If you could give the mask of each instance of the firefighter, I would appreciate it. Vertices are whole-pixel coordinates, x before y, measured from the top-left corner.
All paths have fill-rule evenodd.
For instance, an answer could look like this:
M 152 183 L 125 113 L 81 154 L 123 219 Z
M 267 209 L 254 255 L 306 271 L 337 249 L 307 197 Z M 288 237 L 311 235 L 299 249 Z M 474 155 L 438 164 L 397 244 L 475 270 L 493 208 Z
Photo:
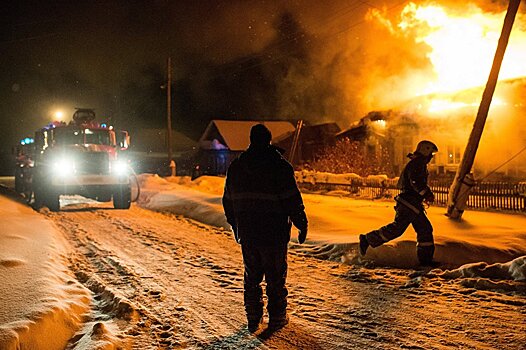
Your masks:
M 406 165 L 401 174 L 398 182 L 398 186 L 401 191 L 399 195 L 395 197 L 396 202 L 395 209 L 396 214 L 393 222 L 376 230 L 370 232 L 359 236 L 359 244 L 361 256 L 365 255 L 369 246 L 373 247 L 377 247 L 402 235 L 411 223 L 417 234 L 417 256 L 421 265 L 432 265 L 434 250 L 433 228 L 429 220 L 426 215 L 424 204 L 434 202 L 434 194 L 427 184 L 428 174 L 427 165 L 438 150 L 437 146 L 431 141 L 423 140 L 418 143 L 416 150 L 412 153 L 408 154 L 409 161 Z
M 269 318 L 268 329 L 272 331 L 280 329 L 288 323 L 288 317 L 286 312 L 288 291 L 286 287 L 287 267 L 287 252 L 292 223 L 299 230 L 298 241 L 302 244 L 306 239 L 308 224 L 301 195 L 298 189 L 291 164 L 282 157 L 278 149 L 270 144 L 271 138 L 271 131 L 261 123 L 250 128 L 250 147 L 234 160 L 228 168 L 223 199 L 223 205 L 227 221 L 232 227 L 236 240 L 241 246 L 244 265 L 244 302 L 249 332 L 256 332 L 262 323 L 263 313 L 263 292 L 260 284 L 264 277 L 266 282 L 267 310 Z

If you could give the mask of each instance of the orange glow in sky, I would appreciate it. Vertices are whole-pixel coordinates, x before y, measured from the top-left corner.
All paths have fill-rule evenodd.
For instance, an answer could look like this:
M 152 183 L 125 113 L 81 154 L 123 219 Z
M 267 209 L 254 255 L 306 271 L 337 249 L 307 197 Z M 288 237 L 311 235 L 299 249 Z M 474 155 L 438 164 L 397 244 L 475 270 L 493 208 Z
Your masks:
M 491 68 L 495 52 L 502 28 L 505 12 L 499 13 L 485 13 L 479 8 L 473 5 L 461 13 L 450 13 L 447 9 L 437 5 L 420 6 L 410 2 L 403 10 L 398 27 L 401 31 L 415 35 L 416 42 L 425 42 L 430 48 L 427 56 L 433 66 L 435 74 L 420 91 L 424 94 L 439 92 L 453 92 L 473 87 L 485 85 Z M 499 80 L 522 77 L 526 76 L 526 33 L 518 24 L 520 16 L 516 20 L 506 52 L 499 76 Z

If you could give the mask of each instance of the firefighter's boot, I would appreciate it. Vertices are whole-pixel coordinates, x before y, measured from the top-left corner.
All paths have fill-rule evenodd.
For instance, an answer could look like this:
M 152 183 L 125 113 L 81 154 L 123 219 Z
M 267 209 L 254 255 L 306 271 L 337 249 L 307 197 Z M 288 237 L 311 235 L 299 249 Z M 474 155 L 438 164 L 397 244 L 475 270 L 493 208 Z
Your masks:
M 418 244 L 417 247 L 417 255 L 420 265 L 425 266 L 435 266 L 436 264 L 433 260 L 434 251 L 435 249 L 434 245 L 428 245 Z
M 359 244 L 360 254 L 361 256 L 365 256 L 368 248 L 369 247 L 369 243 L 367 240 L 366 236 L 362 234 L 360 234 L 359 237 Z

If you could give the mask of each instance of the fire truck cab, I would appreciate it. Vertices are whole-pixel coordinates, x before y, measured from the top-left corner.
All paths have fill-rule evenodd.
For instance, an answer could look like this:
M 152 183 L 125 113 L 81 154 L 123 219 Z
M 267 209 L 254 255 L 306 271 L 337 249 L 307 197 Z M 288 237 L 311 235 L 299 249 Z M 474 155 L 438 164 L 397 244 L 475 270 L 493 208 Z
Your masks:
M 73 116 L 73 120 L 69 125 L 62 122 L 54 122 L 37 131 L 34 138 L 35 152 L 32 180 L 32 188 L 36 207 L 44 205 L 53 211 L 60 211 L 60 195 L 78 195 L 104 202 L 112 200 L 115 208 L 120 209 L 126 209 L 130 207 L 131 199 L 130 166 L 123 154 L 129 145 L 129 137 L 126 131 L 116 132 L 111 126 L 95 123 L 95 111 L 91 109 L 77 109 Z
M 27 191 L 29 190 L 30 186 L 31 176 L 33 164 L 34 154 L 34 139 L 27 137 L 20 141 L 20 142 L 17 146 L 13 147 L 13 151 L 15 167 L 14 173 L 15 177 L 15 191 L 19 193 L 27 195 Z

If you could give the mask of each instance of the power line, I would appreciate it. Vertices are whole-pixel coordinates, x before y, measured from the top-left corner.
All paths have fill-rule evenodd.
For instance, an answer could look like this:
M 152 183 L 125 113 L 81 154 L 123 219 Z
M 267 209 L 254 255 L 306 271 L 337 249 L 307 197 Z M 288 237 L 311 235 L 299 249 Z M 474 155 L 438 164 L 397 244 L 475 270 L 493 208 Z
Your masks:
M 520 150 L 520 151 L 504 162 L 496 168 L 490 172 L 485 176 L 479 180 L 477 181 L 481 181 L 485 179 L 496 172 L 497 171 L 504 166 L 509 163 L 514 159 L 519 156 L 522 152 L 526 151 L 526 145 L 525 147 Z
M 496 172 L 501 168 L 512 161 L 514 159 L 519 156 L 522 152 L 526 151 L 526 145 L 525 147 L 521 149 L 521 150 L 504 162 L 497 167 L 495 168 L 483 177 L 475 181 L 475 184 L 473 184 L 473 186 L 466 186 L 463 190 L 459 191 L 457 198 L 460 198 L 471 191 L 472 187 L 476 184 L 481 182 Z

